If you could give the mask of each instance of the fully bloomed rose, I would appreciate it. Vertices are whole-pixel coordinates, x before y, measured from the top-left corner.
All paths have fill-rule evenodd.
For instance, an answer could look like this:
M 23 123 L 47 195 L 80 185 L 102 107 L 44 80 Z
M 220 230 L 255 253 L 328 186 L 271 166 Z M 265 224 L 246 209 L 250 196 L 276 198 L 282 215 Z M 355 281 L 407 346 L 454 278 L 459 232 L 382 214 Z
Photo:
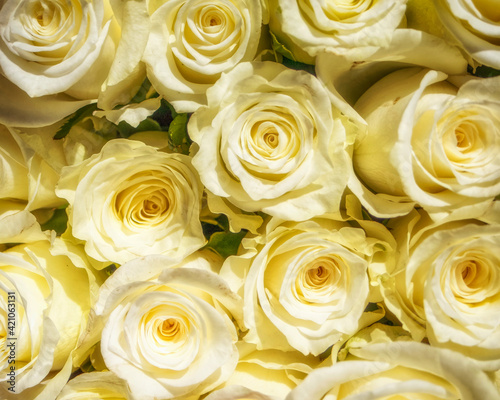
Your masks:
M 493 382 L 468 358 L 458 353 L 445 349 L 434 348 L 426 344 L 404 341 L 370 344 L 357 349 L 350 349 L 352 354 L 345 360 L 337 363 L 330 367 L 316 369 L 286 397 L 286 400 L 324 400 L 362 399 L 381 400 L 386 399 L 471 400 L 484 399 L 499 400 L 500 396 Z
M 238 359 L 238 352 L 235 344 L 238 339 L 237 329 L 232 319 L 241 321 L 241 298 L 232 292 L 224 280 L 214 273 L 196 268 L 166 268 L 157 279 L 149 281 L 138 279 L 126 284 L 121 284 L 121 279 L 115 279 L 113 275 L 105 283 L 113 289 L 102 293 L 98 313 L 105 321 L 100 347 L 106 366 L 122 379 L 126 380 L 133 394 L 142 399 L 154 399 L 193 398 L 209 391 L 227 380 L 234 370 Z M 148 269 L 148 262 L 143 260 L 143 267 Z M 139 268 L 136 274 L 142 274 Z
M 270 28 L 278 38 L 293 54 L 296 59 L 302 62 L 313 64 L 316 55 L 323 50 L 350 57 L 366 57 L 380 48 L 388 45 L 396 28 L 400 25 L 405 13 L 406 0 L 385 0 L 379 1 L 363 0 L 354 2 L 329 0 L 324 1 L 318 0 L 267 0 L 269 4 L 270 16 Z
M 247 250 L 240 255 L 228 258 L 220 273 L 244 296 L 244 315 L 245 325 L 248 330 L 243 340 L 256 344 L 258 349 L 277 349 L 288 351 L 295 349 L 304 354 L 319 355 L 332 345 L 353 334 L 365 324 L 381 317 L 376 314 L 363 314 L 371 297 L 368 272 L 371 263 L 384 263 L 391 250 L 393 239 L 385 229 L 372 230 L 379 237 L 371 237 L 362 229 L 343 222 L 324 219 L 314 219 L 298 223 L 273 220 L 268 224 L 265 235 L 251 239 L 244 239 L 243 247 Z
M 138 257 L 150 254 L 164 254 L 180 259 L 202 247 L 205 242 L 199 218 L 203 188 L 188 156 L 161 152 L 138 141 L 122 139 L 116 139 L 107 143 L 98 154 L 93 155 L 82 163 L 64 168 L 58 185 L 57 194 L 70 202 L 69 222 L 74 236 L 86 242 L 85 249 L 90 256 L 100 261 L 109 261 L 121 264 Z
M 193 112 L 201 105 L 206 104 L 206 90 L 215 83 L 222 73 L 230 70 L 240 62 L 253 60 L 256 56 L 261 34 L 262 14 L 260 1 L 250 0 L 171 0 L 157 2 L 150 6 L 151 20 L 151 32 L 143 59 L 148 67 L 148 76 L 156 89 L 180 112 Z
M 344 148 L 349 124 L 348 120 L 331 101 L 326 90 L 315 77 L 305 72 L 292 70 L 273 62 L 243 63 L 222 77 L 207 93 L 208 105 L 194 113 L 188 124 L 189 135 L 197 143 L 193 163 L 200 174 L 201 179 L 209 191 L 245 211 L 262 211 L 284 219 L 303 220 L 331 211 L 336 212 L 349 175 L 349 160 Z M 341 107 L 345 104 L 339 100 L 335 103 Z
M 435 223 L 423 212 L 414 212 L 400 222 L 395 223 L 394 232 L 399 241 L 400 254 L 397 269 L 387 270 L 380 277 L 386 305 L 418 342 L 426 336 L 432 346 L 449 348 L 462 353 L 481 362 L 482 367 L 491 370 L 499 370 L 500 344 L 500 259 L 499 255 L 500 241 L 499 208 L 498 204 L 493 204 L 489 212 L 493 219 L 482 216 L 478 219 L 472 218 Z
M 146 42 L 148 31 L 148 21 L 144 2 L 118 2 L 103 0 L 4 0 L 0 10 L 0 121 L 12 126 L 42 126 L 54 123 L 86 104 L 99 100 L 101 106 L 112 109 L 118 102 L 128 102 L 143 80 L 145 71 L 140 61 Z M 132 27 L 132 19 L 137 26 Z
M 25 399 L 44 398 L 54 398 L 68 380 L 73 368 L 73 360 L 80 359 L 80 349 L 76 348 L 81 344 L 91 307 L 96 299 L 98 288 L 96 278 L 89 270 L 87 259 L 82 250 L 59 239 L 52 244 L 48 240 L 15 246 L 0 254 L 0 280 L 1 286 L 0 331 L 1 351 L 0 392 L 2 398 L 9 399 L 21 396 Z
M 355 108 L 368 124 L 366 134 L 358 136 L 354 145 L 353 163 L 356 175 L 375 195 L 357 185 L 349 185 L 373 213 L 382 216 L 396 215 L 394 206 L 399 202 L 411 202 L 436 215 L 444 215 L 457 208 L 489 201 L 500 193 L 500 78 L 480 79 L 471 77 L 460 79 L 449 78 L 446 74 L 437 71 L 408 68 L 391 73 L 377 82 L 355 103 Z

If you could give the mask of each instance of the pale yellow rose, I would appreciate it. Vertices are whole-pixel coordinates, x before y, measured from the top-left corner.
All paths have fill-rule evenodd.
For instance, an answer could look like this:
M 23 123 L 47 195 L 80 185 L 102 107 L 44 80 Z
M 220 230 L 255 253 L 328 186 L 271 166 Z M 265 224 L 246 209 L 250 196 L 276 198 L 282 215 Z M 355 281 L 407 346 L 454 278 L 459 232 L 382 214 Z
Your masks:
M 409 2 L 409 7 L 415 19 L 420 14 L 424 14 L 426 18 L 408 21 L 417 27 L 434 34 L 444 37 L 451 43 L 462 49 L 473 65 L 482 64 L 495 68 L 500 68 L 500 46 L 498 42 L 500 35 L 500 8 L 497 2 L 489 0 L 439 0 L 435 1 L 420 0 Z
M 386 399 L 471 400 L 484 399 L 499 400 L 500 395 L 495 386 L 488 376 L 477 367 L 472 360 L 458 353 L 445 349 L 440 349 L 424 344 L 405 340 L 403 341 L 373 343 L 350 349 L 351 355 L 346 360 L 338 362 L 330 367 L 316 369 L 286 397 L 286 400 L 309 400 Z
M 207 91 L 208 105 L 196 110 L 189 122 L 187 131 L 196 144 L 193 148 L 193 164 L 198 171 L 202 181 L 210 192 L 223 198 L 243 211 L 262 211 L 284 219 L 303 220 L 328 212 L 338 211 L 341 197 L 348 179 L 349 169 L 349 158 L 344 148 L 351 122 L 341 111 L 347 104 L 338 99 L 330 99 L 329 94 L 315 77 L 305 72 L 292 70 L 273 62 L 241 63 L 230 72 L 223 75 L 215 85 Z
M 401 24 L 405 12 L 406 0 L 383 0 L 379 1 L 363 0 L 354 2 L 350 1 L 326 0 L 295 0 L 291 1 L 281 0 L 267 0 L 269 4 L 270 16 L 270 27 L 280 42 L 284 43 L 298 61 L 313 64 L 317 54 L 322 51 L 327 51 L 349 57 L 366 57 L 381 48 L 388 46 L 394 31 Z
M 374 215 L 388 217 L 402 214 L 395 206 L 402 202 L 419 205 L 439 219 L 459 207 L 488 202 L 500 192 L 500 78 L 481 79 L 472 77 L 452 78 L 441 72 L 416 68 L 407 68 L 391 73 L 380 80 L 363 94 L 354 107 L 368 124 L 366 133 L 358 136 L 354 145 L 353 163 L 357 181 L 348 185 Z
M 70 380 L 64 387 L 61 392 L 55 400 L 132 400 L 134 399 L 130 393 L 125 382 L 109 371 L 103 372 L 93 372 L 81 374 Z
M 120 2 L 113 0 L 69 0 L 7 0 L 2 2 L 0 13 L 0 121 L 11 126 L 37 127 L 52 124 L 85 105 L 98 100 L 101 107 L 108 108 L 128 102 L 140 86 L 145 75 L 145 67 L 139 63 L 147 40 L 149 23 L 145 3 L 135 1 Z
M 496 201 L 489 211 L 478 218 L 474 218 L 474 209 L 470 210 L 469 218 L 456 220 L 450 219 L 434 223 L 425 212 L 415 212 L 394 225 L 394 234 L 398 238 L 400 253 L 397 269 L 389 270 L 379 276 L 386 305 L 416 340 L 422 340 L 425 336 L 433 346 L 446 347 L 460 352 L 479 361 L 482 368 L 493 370 L 500 368 L 500 285 L 499 256 L 500 242 L 499 207 Z M 496 220 L 489 222 L 488 214 L 493 215 Z
M 77 238 L 85 241 L 85 248 L 88 254 L 97 260 L 114 262 L 122 264 L 135 258 L 151 254 L 165 254 L 179 260 L 203 246 L 205 242 L 199 217 L 203 187 L 189 157 L 184 155 L 164 153 L 139 141 L 122 139 L 114 139 L 105 144 L 100 153 L 96 154 L 79 164 L 63 168 L 57 190 L 57 194 L 68 201 L 70 205 L 68 212 L 73 235 Z
M 245 326 L 248 330 L 243 340 L 257 345 L 257 349 L 279 349 L 284 351 L 297 350 L 304 354 L 319 355 L 332 345 L 344 340 L 364 326 L 382 317 L 381 313 L 363 313 L 369 301 L 379 299 L 370 287 L 368 269 L 373 266 L 393 260 L 394 240 L 388 231 L 379 224 L 380 229 L 367 228 L 367 232 L 359 226 L 352 226 L 348 223 L 325 219 L 315 219 L 298 223 L 275 220 L 269 221 L 264 235 L 243 240 L 242 245 L 245 250 L 241 255 L 228 257 L 220 273 L 244 299 L 244 316 Z
M 57 238 L 53 244 L 46 240 L 24 245 L 19 245 L 0 253 L 1 287 L 0 327 L 1 355 L 0 390 L 4 399 L 18 398 L 29 399 L 54 398 L 68 380 L 73 368 L 73 360 L 81 356 L 79 348 L 85 330 L 90 309 L 96 299 L 99 281 L 88 268 L 87 258 L 81 249 L 64 242 Z
M 144 60 L 148 67 L 148 76 L 157 91 L 165 97 L 175 108 L 179 112 L 193 112 L 201 105 L 206 104 L 206 92 L 224 72 L 228 72 L 240 62 L 253 60 L 257 52 L 261 34 L 262 14 L 260 1 L 250 0 L 164 0 L 150 2 L 149 9 L 151 16 L 151 31 L 144 56 Z
M 161 275 L 156 279 L 148 281 L 137 279 L 133 282 L 122 284 L 121 279 L 110 278 L 114 289 L 101 293 L 98 315 L 105 321 L 100 347 L 107 368 L 126 381 L 132 393 L 142 399 L 165 399 L 196 398 L 220 385 L 233 373 L 238 359 L 238 352 L 235 345 L 238 339 L 237 328 L 234 321 L 241 321 L 241 300 L 217 274 L 198 268 L 169 268 L 167 264 Z M 148 268 L 148 259 L 142 261 L 143 267 Z

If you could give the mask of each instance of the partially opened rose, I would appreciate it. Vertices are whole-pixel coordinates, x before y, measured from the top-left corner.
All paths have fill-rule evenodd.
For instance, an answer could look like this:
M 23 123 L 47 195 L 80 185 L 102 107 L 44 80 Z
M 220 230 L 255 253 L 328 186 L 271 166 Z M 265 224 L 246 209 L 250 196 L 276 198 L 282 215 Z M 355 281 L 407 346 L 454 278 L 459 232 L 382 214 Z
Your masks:
M 69 220 L 74 237 L 86 241 L 85 248 L 88 254 L 99 261 L 109 261 L 121 264 L 138 257 L 150 254 L 164 254 L 180 259 L 202 247 L 205 242 L 199 218 L 203 188 L 188 156 L 164 153 L 139 141 L 120 139 L 116 139 L 107 143 L 98 154 L 93 155 L 82 163 L 64 168 L 58 186 L 57 194 L 70 202 Z
M 109 371 L 102 372 L 93 372 L 81 374 L 72 379 L 66 384 L 56 400 L 134 400 L 129 390 L 125 381 L 120 379 L 116 375 Z
M 389 1 L 385 0 L 373 2 L 369 0 L 354 1 L 347 1 L 295 0 L 291 1 L 281 0 L 268 0 L 270 11 L 270 27 L 277 37 L 293 54 L 296 59 L 302 62 L 314 64 L 314 57 L 321 51 L 327 51 L 347 56 L 366 57 L 380 48 L 388 46 L 394 31 L 404 18 L 406 0 Z
M 490 200 L 500 193 L 500 78 L 482 79 L 469 77 L 455 80 L 440 72 L 411 68 L 391 73 L 376 83 L 357 101 L 355 108 L 368 124 L 366 134 L 358 136 L 354 147 L 353 162 L 356 175 L 377 197 L 376 202 L 360 190 L 354 191 L 376 215 L 383 216 L 394 215 L 394 204 L 400 201 L 414 202 L 433 214 L 446 214 L 457 208 Z
M 247 251 L 238 256 L 228 257 L 220 274 L 240 290 L 244 298 L 244 315 L 245 325 L 248 330 L 243 340 L 256 344 L 258 349 L 278 349 L 286 351 L 295 349 L 305 354 L 319 355 L 332 345 L 353 334 L 365 324 L 377 319 L 382 315 L 362 315 L 370 299 L 368 269 L 371 261 L 378 257 L 378 252 L 383 251 L 390 253 L 392 239 L 387 231 L 385 237 L 389 243 L 382 239 L 368 236 L 363 229 L 351 226 L 347 223 L 323 219 L 319 219 L 296 223 L 272 220 L 268 225 L 266 235 L 252 239 L 244 239 L 243 246 Z M 377 261 L 383 261 L 383 254 Z
M 326 90 L 313 75 L 300 71 L 291 70 L 279 64 L 270 62 L 240 64 L 230 72 L 223 75 L 215 85 L 207 91 L 208 106 L 202 107 L 191 117 L 188 126 L 189 135 L 196 143 L 193 163 L 207 189 L 245 211 L 262 211 L 285 219 L 302 220 L 331 211 L 337 211 L 348 179 L 349 159 L 344 149 L 349 121 L 332 103 Z
M 193 112 L 201 105 L 206 104 L 206 90 L 215 83 L 222 73 L 230 70 L 240 62 L 253 60 L 256 55 L 261 35 L 262 14 L 260 1 L 250 0 L 169 0 L 150 5 L 151 19 L 151 32 L 143 59 L 148 66 L 148 76 L 156 89 L 180 112 Z
M 115 288 L 99 300 L 104 306 L 101 315 L 105 321 L 100 347 L 106 366 L 127 382 L 133 394 L 142 399 L 170 399 L 199 396 L 226 381 L 236 366 L 238 354 L 235 344 L 238 339 L 237 329 L 232 319 L 240 320 L 241 300 L 218 275 L 212 272 L 189 268 L 167 268 L 158 279 L 151 281 L 137 281 L 123 285 L 117 280 Z
M 493 382 L 468 358 L 458 353 L 449 350 L 436 348 L 420 343 L 403 341 L 390 343 L 371 344 L 351 351 L 353 355 L 346 360 L 336 363 L 332 367 L 320 368 L 314 371 L 286 397 L 286 400 L 330 400 L 359 399 L 382 400 L 386 399 L 471 400 L 484 399 L 499 400 L 500 396 Z
M 50 242 L 45 240 L 13 247 L 0 254 L 0 291 L 1 295 L 0 318 L 0 340 L 2 345 L 1 352 L 0 389 L 1 397 L 5 399 L 15 398 L 20 396 L 24 399 L 45 398 L 54 398 L 69 378 L 73 368 L 73 359 L 79 357 L 78 346 L 85 330 L 90 309 L 96 299 L 97 289 L 96 279 L 88 269 L 86 257 L 82 250 L 57 239 L 51 247 Z
M 500 35 L 500 9 L 498 4 L 493 1 L 440 0 L 434 2 L 438 14 L 445 28 L 453 35 L 465 52 L 471 56 L 476 62 L 496 68 L 500 68 L 500 46 L 498 42 Z

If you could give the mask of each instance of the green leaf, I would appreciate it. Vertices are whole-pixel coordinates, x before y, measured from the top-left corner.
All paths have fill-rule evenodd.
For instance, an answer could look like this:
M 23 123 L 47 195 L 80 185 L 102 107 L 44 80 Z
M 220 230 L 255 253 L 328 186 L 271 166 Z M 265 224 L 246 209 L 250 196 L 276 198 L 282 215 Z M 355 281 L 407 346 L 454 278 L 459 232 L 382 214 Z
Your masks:
M 93 112 L 97 109 L 97 104 L 93 103 L 85 106 L 81 108 L 71 115 L 65 123 L 61 127 L 54 136 L 53 139 L 58 140 L 62 139 L 68 135 L 72 127 L 86 117 L 91 116 Z
M 237 254 L 239 246 L 242 240 L 248 231 L 242 230 L 236 233 L 228 232 L 217 232 L 212 234 L 207 245 L 204 247 L 211 249 L 224 258 Z
M 271 31 L 270 32 L 272 39 L 272 47 L 274 51 L 279 53 L 290 60 L 295 61 L 297 61 L 296 60 L 292 52 L 281 43 L 277 38 L 275 34 Z
M 121 121 L 118 125 L 118 130 L 121 137 L 126 138 L 130 137 L 133 133 L 148 131 L 161 131 L 162 129 L 158 122 L 148 117 L 144 120 L 136 127 L 132 126 L 125 121 Z
M 173 119 L 178 115 L 173 107 L 166 101 L 162 98 L 160 107 L 152 114 L 150 118 L 158 122 L 162 129 L 167 130 Z
M 138 91 L 135 95 L 131 100 L 130 103 L 140 103 L 146 99 L 158 97 L 159 95 L 153 88 L 151 83 L 147 77 L 142 84 Z
M 302 70 L 307 72 L 313 75 L 315 75 L 315 66 L 313 65 L 303 63 L 289 59 L 285 57 L 283 57 L 282 64 L 289 68 L 296 70 Z
M 55 230 L 58 236 L 65 232 L 67 228 L 68 218 L 65 209 L 56 209 L 51 219 L 41 225 L 42 230 Z
M 500 74 L 500 70 L 497 70 L 493 68 L 485 66 L 480 66 L 476 68 L 475 72 L 474 72 L 472 67 L 468 65 L 468 72 L 478 77 L 488 78 L 490 77 L 499 76 Z
M 187 128 L 188 114 L 184 113 L 182 114 L 177 114 L 172 121 L 169 126 L 168 131 L 170 141 L 174 151 L 184 154 L 189 154 L 189 148 L 192 142 L 188 135 Z

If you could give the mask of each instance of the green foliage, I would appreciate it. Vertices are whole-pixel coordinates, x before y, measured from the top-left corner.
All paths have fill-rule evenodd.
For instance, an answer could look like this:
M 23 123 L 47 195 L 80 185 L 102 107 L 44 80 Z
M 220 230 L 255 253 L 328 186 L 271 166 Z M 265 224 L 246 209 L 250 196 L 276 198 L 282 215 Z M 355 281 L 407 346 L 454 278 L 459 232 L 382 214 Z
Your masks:
M 55 210 L 53 215 L 50 220 L 41 225 L 42 230 L 55 230 L 58 236 L 65 232 L 67 228 L 68 218 L 65 208 L 60 208 Z
M 211 249 L 224 258 L 226 258 L 232 255 L 236 255 L 240 244 L 247 232 L 246 230 L 242 230 L 236 233 L 230 232 L 216 232 L 211 235 L 207 245 L 204 247 Z
M 498 76 L 500 75 L 500 70 L 497 70 L 490 67 L 484 66 L 477 67 L 475 72 L 471 66 L 468 66 L 468 71 L 469 73 L 479 77 L 487 78 L 491 77 Z
M 61 127 L 54 136 L 53 139 L 58 140 L 62 139 L 68 135 L 72 127 L 76 124 L 81 121 L 85 118 L 92 115 L 95 110 L 97 109 L 97 105 L 94 103 L 85 106 L 81 108 L 74 113 L 68 117 L 68 119 Z
M 159 96 L 152 86 L 151 82 L 146 78 L 142 84 L 138 91 L 135 95 L 131 100 L 129 104 L 137 103 L 141 103 L 143 101 L 150 98 L 154 98 Z
M 307 72 L 313 75 L 315 75 L 315 66 L 313 65 L 303 63 L 289 59 L 285 57 L 283 57 L 282 64 L 289 68 L 296 70 L 302 70 Z
M 133 134 L 140 132 L 151 131 L 161 131 L 162 127 L 158 123 L 158 122 L 148 117 L 144 120 L 136 127 L 132 126 L 125 121 L 121 121 L 118 125 L 118 129 L 119 133 L 122 138 L 129 138 Z
M 240 232 L 234 233 L 229 231 L 229 222 L 226 215 L 222 214 L 215 219 L 214 223 L 202 222 L 203 232 L 208 241 L 207 245 L 204 247 L 210 249 L 224 258 L 232 255 L 236 255 L 242 239 L 246 236 L 247 230 L 241 230 Z
M 272 39 L 272 47 L 274 51 L 282 55 L 288 59 L 293 61 L 297 61 L 296 60 L 292 52 L 281 43 L 277 38 L 275 34 L 271 31 L 269 31 Z

